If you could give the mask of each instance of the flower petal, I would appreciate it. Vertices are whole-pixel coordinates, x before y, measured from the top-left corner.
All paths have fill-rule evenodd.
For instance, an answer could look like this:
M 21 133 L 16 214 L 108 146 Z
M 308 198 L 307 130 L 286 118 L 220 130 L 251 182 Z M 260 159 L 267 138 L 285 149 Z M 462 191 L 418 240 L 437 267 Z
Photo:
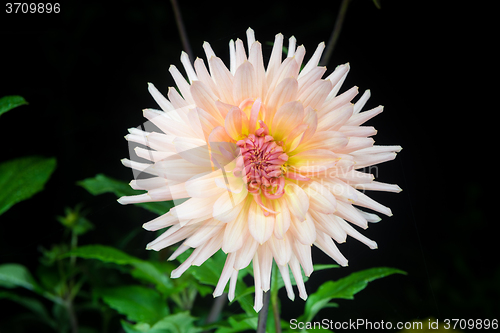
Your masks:
M 345 105 L 349 104 L 354 97 L 358 94 L 358 88 L 356 85 L 342 94 L 332 99 L 327 102 L 322 106 L 320 114 L 323 116 L 333 111 L 334 110 L 344 106 Z M 353 108 L 354 110 L 354 105 Z
M 368 226 L 366 219 L 350 204 L 345 203 L 339 200 L 338 202 L 337 200 L 337 210 L 334 215 L 336 215 L 354 224 L 355 224 L 364 229 L 366 229 Z M 358 197 L 359 199 L 359 194 Z
M 216 185 L 216 179 L 222 177 L 222 172 L 218 171 L 219 172 L 208 172 L 194 176 L 185 183 L 186 190 L 190 197 L 198 197 L 198 198 L 215 196 L 219 197 L 225 190 L 217 186 Z
M 248 119 L 245 113 L 241 111 L 238 107 L 234 107 L 233 109 L 229 111 L 225 119 L 224 126 L 228 135 L 234 140 L 237 141 L 241 140 L 243 137 L 243 130 L 244 128 L 248 129 Z
M 342 85 L 348 73 L 350 68 L 349 63 L 345 63 L 347 64 L 340 65 L 335 68 L 334 72 L 331 73 L 326 79 L 331 81 L 333 85 L 333 89 L 332 90 L 327 98 L 327 100 L 329 100 L 334 97 L 336 96 Z
M 152 83 L 148 83 L 148 90 L 157 103 L 162 109 L 164 112 L 172 111 L 175 109 L 171 103 L 162 95 Z
M 234 268 L 238 270 L 246 268 L 250 263 L 252 259 L 255 255 L 259 246 L 258 242 L 252 237 L 247 237 L 244 239 L 242 247 L 237 251 L 237 257 L 235 261 Z
M 261 281 L 261 276 L 260 267 L 259 256 L 257 253 L 254 255 L 253 262 L 254 282 L 255 288 L 254 307 L 253 307 L 256 312 L 259 312 L 263 306 L 263 293 Z
M 235 252 L 241 248 L 245 239 L 248 238 L 248 234 L 249 230 L 247 220 L 248 215 L 245 210 L 242 210 L 236 219 L 227 223 L 224 234 L 222 249 L 225 253 Z
M 290 242 L 286 235 L 283 239 L 277 239 L 273 236 L 270 237 L 267 243 L 273 255 L 274 259 L 278 265 L 286 265 L 289 261 L 291 257 L 292 253 L 291 246 Z
M 187 138 L 177 137 L 174 141 L 175 148 L 177 153 L 184 159 L 198 166 L 209 168 L 211 167 L 211 161 L 208 146 L 205 141 L 195 138 Z
M 214 78 L 216 83 L 219 88 L 219 92 L 222 102 L 235 105 L 233 98 L 233 76 L 224 64 L 220 58 L 215 57 L 211 57 L 209 60 L 212 76 Z
M 332 83 L 328 80 L 318 80 L 312 84 L 306 89 L 304 91 L 301 95 L 298 95 L 298 100 L 302 101 L 303 105 L 315 109 L 319 109 L 323 104 L 332 88 Z
M 248 226 L 250 233 L 255 240 L 261 245 L 269 239 L 273 233 L 275 216 L 271 214 L 267 216 L 265 216 L 260 206 L 254 200 L 251 204 L 248 213 Z
M 341 227 L 338 221 L 345 221 L 339 217 L 333 214 L 323 214 L 315 211 L 311 211 L 311 215 L 315 221 L 315 225 L 319 231 L 323 232 L 332 238 L 339 243 L 344 243 L 346 240 L 347 234 L 343 227 Z
M 376 249 L 378 248 L 377 243 L 369 239 L 360 233 L 356 230 L 350 225 L 342 219 L 338 219 L 337 222 L 344 231 L 350 236 L 356 239 L 365 244 L 372 249 Z
M 273 79 L 281 64 L 282 54 L 283 39 L 283 35 L 280 33 L 275 36 L 275 39 L 269 62 L 267 67 L 266 74 L 266 79 L 269 86 Z
M 278 267 L 284 283 L 288 298 L 293 301 L 295 297 L 292 286 L 290 278 L 289 273 L 288 265 L 279 265 L 278 263 Z
M 322 149 L 314 149 L 310 150 L 304 151 L 289 157 L 288 161 L 291 166 L 298 172 L 303 174 L 312 173 L 324 173 L 330 168 L 334 167 L 340 159 L 340 157 L 334 153 L 328 150 Z
M 262 97 L 260 98 L 265 98 L 267 93 L 266 86 L 267 88 L 266 74 L 263 62 L 262 47 L 260 43 L 256 41 L 252 44 L 249 52 L 249 56 L 248 60 L 253 66 L 255 70 L 256 76 L 257 95 Z
M 309 209 L 326 214 L 334 213 L 336 210 L 336 199 L 334 195 L 330 192 L 329 188 L 326 187 L 315 181 L 309 183 L 305 190 L 309 198 Z
M 234 253 L 230 253 L 227 257 L 226 261 L 220 276 L 219 280 L 215 289 L 212 296 L 216 297 L 221 296 L 224 291 L 225 287 L 226 286 L 234 271 L 234 268 L 233 268 L 236 257 Z
M 346 125 L 353 126 L 360 125 L 364 123 L 375 116 L 379 114 L 383 111 L 383 105 L 382 107 L 381 105 L 377 107 L 367 111 L 362 112 L 352 116 L 345 124 Z
M 143 224 L 143 228 L 149 231 L 155 231 L 175 224 L 178 223 L 178 219 L 169 212 L 167 213 L 162 215 L 148 222 Z
M 284 197 L 286 201 L 286 205 L 290 211 L 290 215 L 295 217 L 301 222 L 306 219 L 306 214 L 309 208 L 309 198 L 306 192 L 302 188 L 295 184 L 291 182 L 287 182 L 285 186 L 285 193 Z
M 278 141 L 282 140 L 288 133 L 301 124 L 304 117 L 304 109 L 301 103 L 296 101 L 292 101 L 285 104 L 278 109 L 273 119 L 271 132 L 275 140 Z
M 196 248 L 207 242 L 217 234 L 224 231 L 225 224 L 217 220 L 212 218 L 213 219 L 208 219 L 204 222 L 197 228 L 196 232 L 184 241 L 183 245 L 193 248 Z
M 286 78 L 280 82 L 277 87 L 273 90 L 271 95 L 269 96 L 269 100 L 266 104 L 265 120 L 266 124 L 272 124 L 273 120 L 278 109 L 285 105 L 286 103 L 294 101 L 297 93 L 298 85 L 297 80 L 293 78 Z
M 181 53 L 181 57 L 180 59 L 183 66 L 185 70 L 191 84 L 194 82 L 192 81 L 197 81 L 198 79 L 196 74 L 192 66 L 188 55 L 186 52 L 182 51 Z
M 314 270 L 312 261 L 311 250 L 311 246 L 302 244 L 300 241 L 292 237 L 291 236 L 292 249 L 295 255 L 299 261 L 304 271 L 304 274 L 309 277 Z
M 273 261 L 273 257 L 268 245 L 265 243 L 259 246 L 258 251 L 260 267 L 260 271 L 261 281 L 262 290 L 267 292 L 270 289 L 271 275 Z M 254 275 L 256 274 L 254 269 Z M 255 265 L 254 268 L 255 270 Z
M 239 104 L 242 101 L 248 98 L 258 98 L 258 91 L 257 78 L 255 70 L 252 64 L 245 60 L 245 62 L 238 67 L 235 74 L 233 84 L 233 97 L 235 102 Z
M 292 215 L 291 218 L 291 222 L 290 229 L 292 236 L 296 239 L 301 243 L 305 245 L 311 245 L 315 242 L 316 238 L 316 229 L 314 225 L 314 221 L 312 217 L 307 213 L 307 218 L 302 222 Z
M 214 81 L 210 75 L 202 59 L 201 58 L 197 58 L 194 63 L 194 67 L 196 71 L 197 76 L 200 82 L 204 83 L 210 90 L 210 92 L 214 94 L 217 98 L 217 100 L 220 96 L 219 95 L 219 91 Z
M 348 261 L 342 254 L 338 249 L 334 242 L 333 242 L 332 238 L 320 231 L 318 231 L 315 245 L 319 247 L 319 248 L 333 259 L 340 265 L 344 267 L 348 265 Z
M 314 53 L 306 65 L 305 65 L 300 74 L 299 77 L 301 77 L 305 75 L 310 72 L 313 68 L 317 67 L 321 57 L 322 53 L 325 48 L 325 43 L 321 42 L 318 46 Z
M 353 104 L 348 104 L 334 110 L 319 118 L 318 131 L 324 131 L 328 130 L 333 131 L 338 131 L 343 125 L 347 124 L 352 115 L 353 109 Z
M 299 145 L 295 152 L 299 152 L 307 150 L 318 149 L 327 149 L 333 152 L 339 152 L 345 147 L 346 147 L 349 141 L 345 134 L 340 132 L 333 131 L 317 132 L 310 140 L 303 144 Z
M 299 291 L 299 297 L 305 301 L 306 300 L 308 296 L 305 287 L 304 282 L 302 277 L 302 273 L 298 259 L 293 255 L 292 256 L 289 265 L 295 280 L 297 287 Z
M 245 200 L 248 192 L 246 188 L 238 193 L 233 193 L 230 191 L 224 191 L 221 195 L 215 202 L 213 206 L 213 217 L 225 223 L 228 223 L 237 217 L 241 210 L 244 208 L 245 211 L 248 212 L 249 200 Z M 245 202 L 245 201 L 248 203 L 244 206 Z
M 184 78 L 177 68 L 173 65 L 172 64 L 169 68 L 169 72 L 170 72 L 174 80 L 184 99 L 188 104 L 195 104 L 194 100 L 192 98 L 190 91 L 190 86 L 189 84 Z
M 274 233 L 274 237 L 278 239 L 283 239 L 290 225 L 290 212 L 288 208 L 285 199 L 280 198 L 273 201 L 273 205 L 274 211 L 280 212 L 275 217 Z
M 215 104 L 215 102 L 218 98 L 203 82 L 199 81 L 195 81 L 191 84 L 190 89 L 193 99 L 197 106 L 209 113 L 214 119 L 216 119 L 219 124 L 223 124 L 224 120 L 218 109 Z

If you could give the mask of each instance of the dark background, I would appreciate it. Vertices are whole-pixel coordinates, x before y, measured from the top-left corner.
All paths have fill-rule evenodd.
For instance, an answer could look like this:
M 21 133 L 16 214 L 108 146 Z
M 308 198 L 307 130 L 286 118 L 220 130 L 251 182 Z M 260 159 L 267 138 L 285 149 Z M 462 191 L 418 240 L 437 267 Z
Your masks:
M 497 257 L 497 218 L 487 217 L 486 209 L 494 204 L 497 198 L 486 191 L 498 181 L 494 167 L 495 160 L 493 115 L 498 106 L 485 89 L 499 84 L 488 57 L 492 52 L 487 46 L 497 40 L 498 27 L 485 16 L 490 11 L 467 2 L 431 3 L 411 1 L 383 1 L 379 10 L 369 0 L 352 0 L 327 74 L 339 64 L 350 62 L 351 70 L 341 92 L 357 84 L 361 92 L 369 88 L 373 95 L 365 108 L 385 105 L 384 112 L 367 123 L 377 128 L 376 144 L 399 144 L 404 148 L 395 161 L 380 165 L 377 171 L 380 181 L 400 184 L 402 193 L 374 193 L 372 197 L 391 208 L 394 216 L 372 225 L 364 234 L 378 242 L 379 250 L 372 250 L 352 239 L 339 247 L 349 260 L 349 267 L 314 273 L 307 287 L 310 294 L 322 281 L 343 277 L 354 271 L 377 266 L 397 267 L 409 273 L 405 276 L 392 276 L 372 283 L 352 301 L 340 300 L 340 307 L 322 311 L 317 318 L 329 318 L 339 321 L 359 318 L 400 321 L 433 317 L 441 319 L 499 318 L 500 274 Z M 124 234 L 154 217 L 138 208 L 120 206 L 112 194 L 93 197 L 75 182 L 102 173 L 128 182 L 132 177 L 131 171 L 121 165 L 120 159 L 128 156 L 126 129 L 144 123 L 141 110 L 148 107 L 157 107 L 147 91 L 147 82 L 152 82 L 163 93 L 174 84 L 168 72 L 169 65 L 174 64 L 182 71 L 179 58 L 182 47 L 169 1 L 133 1 L 111 2 L 74 1 L 62 4 L 60 14 L 5 14 L 3 7 L 0 16 L 0 95 L 22 95 L 30 104 L 0 116 L 1 161 L 32 154 L 57 157 L 58 167 L 43 191 L 31 199 L 16 205 L 0 217 L 0 263 L 19 262 L 32 268 L 37 265 L 40 246 L 48 247 L 61 240 L 64 230 L 54 217 L 64 214 L 63 209 L 81 203 L 91 212 L 87 217 L 97 228 L 80 239 L 80 244 L 115 244 Z M 292 35 L 307 48 L 306 60 L 320 41 L 327 41 L 332 31 L 340 2 L 332 1 L 325 3 L 313 0 L 301 4 L 284 2 L 257 2 L 220 5 L 213 2 L 179 2 L 194 54 L 205 58 L 201 43 L 208 41 L 218 56 L 228 62 L 228 40 L 239 38 L 246 41 L 245 29 L 252 27 L 263 46 L 266 64 L 276 32 L 284 33 L 285 41 Z M 155 236 L 142 230 L 133 240 L 129 253 L 145 257 L 144 245 Z M 303 303 L 299 298 L 292 304 L 283 293 L 284 319 L 294 318 L 302 312 Z M 331 263 L 329 258 L 315 250 L 314 262 Z M 11 304 L 2 300 L 2 307 Z

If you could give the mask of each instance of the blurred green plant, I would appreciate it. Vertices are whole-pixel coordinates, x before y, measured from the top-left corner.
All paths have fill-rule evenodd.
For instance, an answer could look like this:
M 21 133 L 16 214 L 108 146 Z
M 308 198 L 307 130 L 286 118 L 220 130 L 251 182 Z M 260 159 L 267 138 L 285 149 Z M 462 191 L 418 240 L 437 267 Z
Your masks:
M 30 156 L 11 160 L 0 163 L 0 216 L 11 207 L 18 202 L 28 199 L 37 193 L 41 191 L 55 169 L 56 165 L 56 158 L 47 158 L 36 156 Z M 17 107 L 28 104 L 24 98 L 20 96 L 5 96 L 0 99 L 0 115 Z

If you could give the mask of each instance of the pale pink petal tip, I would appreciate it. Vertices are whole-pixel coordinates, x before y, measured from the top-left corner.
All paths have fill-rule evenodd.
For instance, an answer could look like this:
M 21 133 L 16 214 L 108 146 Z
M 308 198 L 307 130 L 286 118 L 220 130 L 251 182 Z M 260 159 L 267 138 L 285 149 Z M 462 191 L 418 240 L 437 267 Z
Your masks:
M 121 197 L 117 200 L 120 204 L 124 205 L 138 203 L 149 202 L 151 201 L 151 197 L 146 193 L 142 194 L 133 196 L 125 196 Z

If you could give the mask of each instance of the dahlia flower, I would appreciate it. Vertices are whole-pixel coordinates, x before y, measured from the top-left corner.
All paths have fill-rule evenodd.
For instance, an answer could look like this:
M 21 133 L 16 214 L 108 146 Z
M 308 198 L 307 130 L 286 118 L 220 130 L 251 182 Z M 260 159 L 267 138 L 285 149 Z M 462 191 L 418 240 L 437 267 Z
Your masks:
M 363 168 L 394 159 L 401 146 L 374 146 L 375 128 L 360 125 L 383 111 L 383 106 L 360 112 L 371 95 L 368 89 L 353 105 L 352 100 L 358 93 L 357 86 L 338 94 L 349 70 L 349 64 L 340 65 L 323 80 L 327 68 L 317 66 L 325 45 L 321 42 L 301 71 L 305 53 L 304 46 L 296 47 L 295 37 L 289 39 L 287 58 L 282 59 L 283 35 L 277 34 L 267 68 L 264 64 L 261 45 L 255 38 L 253 30 L 247 32 L 247 51 L 242 40 L 230 41 L 230 65 L 228 69 L 206 41 L 203 46 L 209 67 L 199 57 L 192 65 L 186 53 L 182 52 L 181 59 L 188 81 L 173 64 L 169 69 L 178 89 L 170 88 L 166 99 L 151 83 L 148 90 L 162 110 L 145 109 L 146 129 L 132 128 L 125 139 L 138 144 L 133 153 L 146 161 L 124 159 L 122 164 L 136 171 L 136 177 L 131 183 L 131 188 L 148 191 L 143 194 L 119 198 L 120 204 L 173 200 L 177 204 L 169 212 L 143 225 L 145 229 L 153 231 L 169 227 L 162 235 L 147 245 L 147 249 L 159 250 L 183 241 L 169 259 L 173 259 L 191 247 L 195 250 L 170 276 L 177 278 L 192 265 L 201 265 L 221 248 L 228 256 L 213 295 L 220 297 L 229 281 L 229 299 L 233 300 L 239 270 L 253 264 L 255 291 L 254 310 L 259 311 L 263 304 L 263 292 L 269 290 L 273 259 L 279 268 L 289 299 L 295 299 L 288 269 L 293 273 L 301 299 L 307 299 L 301 269 L 307 277 L 313 272 L 311 245 L 315 245 L 343 267 L 348 262 L 334 243 L 344 243 L 348 234 L 373 249 L 378 245 L 360 233 L 352 224 L 363 229 L 380 220 L 377 215 L 357 208 L 362 207 L 391 216 L 391 210 L 364 194 L 365 190 L 400 192 L 399 186 L 375 181 L 372 174 L 363 172 Z

